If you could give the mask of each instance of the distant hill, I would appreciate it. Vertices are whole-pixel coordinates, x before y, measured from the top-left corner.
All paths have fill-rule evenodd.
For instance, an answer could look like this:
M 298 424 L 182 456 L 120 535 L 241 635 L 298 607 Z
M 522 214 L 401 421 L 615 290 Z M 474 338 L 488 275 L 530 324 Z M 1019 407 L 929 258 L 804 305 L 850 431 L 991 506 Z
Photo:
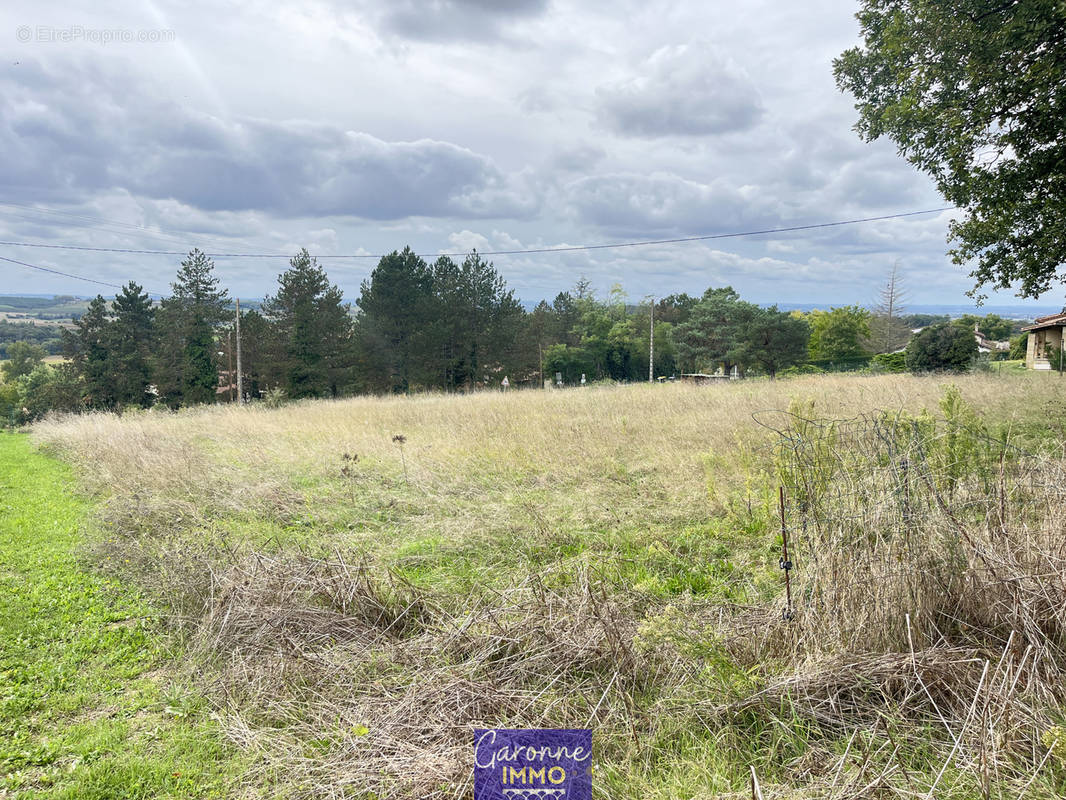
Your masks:
M 60 322 L 75 319 L 85 312 L 89 302 L 87 298 L 70 295 L 30 296 L 0 296 L 0 318 L 11 321 L 24 320 L 34 320 Z

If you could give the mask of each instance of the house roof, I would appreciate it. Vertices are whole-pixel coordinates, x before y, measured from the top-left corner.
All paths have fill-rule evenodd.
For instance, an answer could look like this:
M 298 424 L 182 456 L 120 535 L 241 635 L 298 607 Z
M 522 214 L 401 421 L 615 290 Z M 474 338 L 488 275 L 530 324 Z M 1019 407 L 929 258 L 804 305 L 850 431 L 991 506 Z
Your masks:
M 991 340 L 979 332 L 975 332 L 975 337 L 978 347 L 987 351 L 1005 351 L 1010 349 L 1010 341 Z
M 1051 327 L 1057 327 L 1066 325 L 1066 312 L 1055 314 L 1036 318 L 1033 325 L 1027 326 L 1022 328 L 1023 331 L 1028 331 Z

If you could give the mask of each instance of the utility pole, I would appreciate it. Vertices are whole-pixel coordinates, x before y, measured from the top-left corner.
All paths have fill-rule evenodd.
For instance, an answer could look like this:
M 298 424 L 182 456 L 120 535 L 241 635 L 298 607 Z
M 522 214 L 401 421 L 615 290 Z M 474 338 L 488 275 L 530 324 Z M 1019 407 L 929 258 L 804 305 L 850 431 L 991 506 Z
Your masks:
M 228 332 L 227 361 L 227 381 L 229 393 L 229 398 L 231 402 L 234 400 L 233 364 L 233 331 Z
M 243 390 L 243 380 L 241 354 L 240 310 L 239 297 L 236 300 L 236 321 L 235 325 L 236 337 L 236 355 L 237 383 L 238 403 L 243 405 L 245 401 Z
M 649 383 L 654 383 L 654 307 L 655 299 L 653 295 L 650 302 L 649 327 Z
M 543 349 L 541 340 L 538 335 L 538 348 L 540 387 L 542 390 L 546 388 L 543 377 Z

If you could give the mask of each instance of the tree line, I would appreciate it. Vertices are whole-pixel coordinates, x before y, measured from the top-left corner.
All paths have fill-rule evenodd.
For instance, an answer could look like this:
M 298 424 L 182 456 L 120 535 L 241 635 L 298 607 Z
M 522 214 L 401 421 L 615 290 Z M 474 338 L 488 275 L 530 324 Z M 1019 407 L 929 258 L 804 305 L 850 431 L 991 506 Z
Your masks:
M 16 343 L 26 343 L 38 345 L 47 355 L 59 355 L 62 351 L 61 328 L 54 324 L 37 324 L 33 322 L 11 322 L 0 318 L 0 360 L 9 358 L 9 349 Z
M 444 255 L 429 263 L 409 248 L 381 257 L 352 306 L 314 258 L 302 249 L 278 277 L 276 292 L 240 315 L 242 385 L 247 399 L 315 398 L 367 393 L 403 393 L 428 390 L 465 391 L 486 387 L 541 387 L 548 383 L 648 380 L 653 340 L 655 377 L 720 372 L 737 377 L 856 368 L 903 369 L 958 368 L 974 353 L 973 324 L 984 327 L 991 339 L 1011 332 L 1011 323 L 993 316 L 937 323 L 925 330 L 949 328 L 951 360 L 939 365 L 926 357 L 937 349 L 923 346 L 912 360 L 902 349 L 911 339 L 910 319 L 902 313 L 902 286 L 894 269 L 873 311 L 853 305 L 806 313 L 768 308 L 743 300 L 731 287 L 711 287 L 699 297 L 681 293 L 632 304 L 619 284 L 598 298 L 587 279 L 526 311 L 492 264 L 475 252 L 458 262 Z M 194 249 L 180 264 L 168 297 L 156 302 L 132 280 L 110 301 L 98 295 L 62 339 L 63 364 L 44 364 L 45 350 L 29 341 L 9 344 L 0 387 L 0 412 L 13 421 L 37 418 L 48 411 L 113 410 L 159 405 L 172 408 L 234 399 L 235 307 L 206 254 Z

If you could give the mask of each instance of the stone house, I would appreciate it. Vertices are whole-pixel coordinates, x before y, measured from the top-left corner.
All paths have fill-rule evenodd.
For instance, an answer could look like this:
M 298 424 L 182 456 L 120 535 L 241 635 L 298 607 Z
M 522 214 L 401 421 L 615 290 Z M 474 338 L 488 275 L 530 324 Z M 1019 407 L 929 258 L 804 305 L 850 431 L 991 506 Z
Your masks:
M 1032 325 L 1022 328 L 1028 335 L 1025 364 L 1027 368 L 1037 370 L 1051 370 L 1049 356 L 1051 352 L 1061 347 L 1063 342 L 1063 335 L 1066 330 L 1066 312 L 1037 318 Z

